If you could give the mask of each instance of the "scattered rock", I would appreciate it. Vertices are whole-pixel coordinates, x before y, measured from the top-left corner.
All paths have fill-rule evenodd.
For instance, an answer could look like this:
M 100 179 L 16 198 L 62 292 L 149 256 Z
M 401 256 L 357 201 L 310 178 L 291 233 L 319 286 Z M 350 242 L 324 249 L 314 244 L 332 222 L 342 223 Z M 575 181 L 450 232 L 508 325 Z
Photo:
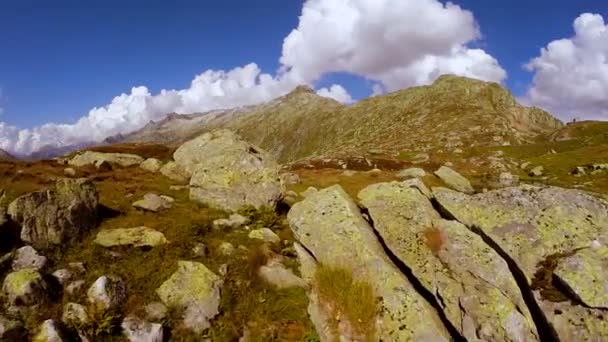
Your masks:
M 285 189 L 279 178 L 279 166 L 271 155 L 261 149 L 246 142 L 227 129 L 204 134 L 182 145 L 174 154 L 174 158 L 179 165 L 192 174 L 190 181 L 190 199 L 203 203 L 213 208 L 234 212 L 249 206 L 257 208 L 266 207 L 273 208 L 281 198 Z
M 352 170 L 346 170 L 342 172 L 342 175 L 346 177 L 351 177 L 356 175 L 357 173 L 356 171 Z
M 168 310 L 166 306 L 162 303 L 158 302 L 155 302 L 148 304 L 145 306 L 146 318 L 152 321 L 160 321 L 167 317 Z
M 73 277 L 73 273 L 68 269 L 59 269 L 52 273 L 52 276 L 56 278 L 59 283 L 63 286 L 67 284 Z
M 70 177 L 75 177 L 76 175 L 77 174 L 75 169 L 73 168 L 65 168 L 64 171 L 64 175 Z
M 142 226 L 143 227 L 129 228 L 107 229 L 99 231 L 94 242 L 99 245 L 105 247 L 127 246 L 140 247 L 156 247 L 168 242 L 164 235 L 160 232 L 150 228 Z
M 249 238 L 254 239 L 262 240 L 263 241 L 273 243 L 279 243 L 280 241 L 280 237 L 271 230 L 268 228 L 262 228 L 260 229 L 252 230 L 248 235 Z
M 154 173 L 158 172 L 163 166 L 163 163 L 159 160 L 155 158 L 148 158 L 139 165 L 140 167 L 141 168 L 147 171 Z
M 262 279 L 280 289 L 284 288 L 295 287 L 304 287 L 305 283 L 302 279 L 294 274 L 291 270 L 287 268 L 279 261 L 272 261 L 267 264 L 260 267 L 258 274 Z
M 13 271 L 16 271 L 28 268 L 38 271 L 46 267 L 48 263 L 48 261 L 46 257 L 38 254 L 38 253 L 33 247 L 29 246 L 25 246 L 20 248 L 16 250 L 15 256 L 12 263 L 12 267 Z
M 85 325 L 89 322 L 89 318 L 86 310 L 84 306 L 79 304 L 70 302 L 65 305 L 63 311 L 62 318 L 62 322 L 69 326 L 78 327 Z
M 301 192 L 300 195 L 305 198 L 306 198 L 318 192 L 318 190 L 314 187 L 308 187 L 305 191 Z
M 121 325 L 123 333 L 130 342 L 163 342 L 163 328 L 161 324 L 147 322 L 136 317 L 132 316 L 128 316 L 128 317 L 124 319 Z
M 3 294 L 8 305 L 27 306 L 43 302 L 46 298 L 47 285 L 42 276 L 37 270 L 29 268 L 9 273 L 5 278 L 3 283 L 2 290 Z
M 27 340 L 27 332 L 23 325 L 20 321 L 9 319 L 1 315 L 0 316 L 0 341 L 23 341 Z
M 421 168 L 411 168 L 402 170 L 398 173 L 397 172 L 397 177 L 402 178 L 417 178 L 424 177 L 426 174 L 425 170 Z
M 221 278 L 209 270 L 201 263 L 185 261 L 179 261 L 177 271 L 155 291 L 163 303 L 169 307 L 184 310 L 184 324 L 186 328 L 196 332 L 200 332 L 210 327 L 209 321 L 219 313 Z
M 538 167 L 534 167 L 529 173 L 529 176 L 534 177 L 538 177 L 543 175 L 544 167 L 542 166 L 536 166 Z
M 167 163 L 160 169 L 160 173 L 170 179 L 180 183 L 185 183 L 189 182 L 191 174 L 189 174 L 174 162 L 172 161 Z
M 223 255 L 229 256 L 230 255 L 235 251 L 235 247 L 229 242 L 222 242 L 219 246 L 218 248 L 219 252 Z
M 68 164 L 73 166 L 80 167 L 88 165 L 96 165 L 106 162 L 110 164 L 114 164 L 119 165 L 122 167 L 127 167 L 141 164 L 145 160 L 141 157 L 133 154 L 113 153 L 105 153 L 89 151 L 85 151 L 78 154 L 71 159 Z
M 94 227 L 97 223 L 98 193 L 93 183 L 85 179 L 61 179 L 56 182 L 54 189 L 35 192 L 19 197 L 9 205 L 8 212 L 13 220 L 22 225 L 21 239 L 37 248 L 45 249 L 52 245 L 57 245 L 79 237 L 84 232 Z
M 84 280 L 78 280 L 72 282 L 67 285 L 65 289 L 66 293 L 70 295 L 74 295 L 84 290 L 86 284 Z
M 63 336 L 60 329 L 58 324 L 53 320 L 50 319 L 43 322 L 39 328 L 37 334 L 33 338 L 32 342 L 60 342 L 67 341 Z
M 251 221 L 247 218 L 239 214 L 231 214 L 228 219 L 218 219 L 213 221 L 213 229 L 235 229 L 245 225 Z
M 290 173 L 284 173 L 280 175 L 282 182 L 287 185 L 292 185 L 299 184 L 300 182 L 300 178 L 298 174 L 289 172 Z
M 192 252 L 195 256 L 202 257 L 206 257 L 208 252 L 208 250 L 204 243 L 196 243 L 193 248 L 192 251 Z
M 162 211 L 162 210 L 171 208 L 172 206 L 173 199 L 168 200 L 167 196 L 160 196 L 153 193 L 148 193 L 144 195 L 142 200 L 137 201 L 132 204 L 134 208 L 141 209 L 146 211 L 157 212 Z
M 452 188 L 458 191 L 471 194 L 474 193 L 474 189 L 468 180 L 457 172 L 450 168 L 445 166 L 441 166 L 436 172 L 435 170 L 435 175 L 440 178 L 443 182 Z
M 98 307 L 107 310 L 117 307 L 127 298 L 126 287 L 125 283 L 120 278 L 113 276 L 100 276 L 89 289 L 87 293 L 87 298 L 89 302 Z

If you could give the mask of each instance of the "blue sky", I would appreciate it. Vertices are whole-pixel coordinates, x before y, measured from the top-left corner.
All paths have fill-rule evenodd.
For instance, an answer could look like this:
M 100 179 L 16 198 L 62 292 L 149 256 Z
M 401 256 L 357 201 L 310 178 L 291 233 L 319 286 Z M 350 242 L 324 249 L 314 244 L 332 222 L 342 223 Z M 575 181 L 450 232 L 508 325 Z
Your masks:
M 130 92 L 133 86 L 144 85 L 153 95 L 162 89 L 181 89 L 189 87 L 194 76 L 208 69 L 227 70 L 253 62 L 265 73 L 276 76 L 284 38 L 297 27 L 304 1 L 280 0 L 248 1 L 229 0 L 219 1 L 160 1 L 154 0 L 102 1 L 57 0 L 53 1 L 0 0 L 0 95 L 1 121 L 19 128 L 30 128 L 50 122 L 70 123 L 85 115 L 93 108 L 108 105 L 116 95 Z M 466 42 L 467 47 L 481 49 L 494 58 L 506 72 L 506 85 L 518 96 L 523 97 L 531 85 L 533 73 L 524 69 L 523 65 L 540 54 L 540 49 L 554 40 L 573 36 L 573 21 L 584 12 L 599 14 L 608 20 L 608 7 L 605 0 L 510 1 L 456 0 L 456 4 L 472 12 L 483 37 Z M 323 69 L 323 77 L 306 79 L 319 88 L 341 84 L 355 100 L 370 95 L 372 85 L 381 81 L 372 81 L 347 73 Z

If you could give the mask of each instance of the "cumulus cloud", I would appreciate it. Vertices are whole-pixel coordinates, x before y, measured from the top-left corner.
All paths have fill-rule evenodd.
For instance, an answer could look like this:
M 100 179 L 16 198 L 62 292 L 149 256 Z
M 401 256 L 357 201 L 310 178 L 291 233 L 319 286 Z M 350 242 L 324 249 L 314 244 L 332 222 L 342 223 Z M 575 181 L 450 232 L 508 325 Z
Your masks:
M 331 98 L 337 101 L 345 104 L 349 104 L 353 102 L 353 99 L 349 93 L 340 85 L 335 84 L 328 88 L 322 88 L 317 91 L 317 94 L 321 96 Z
M 541 49 L 540 56 L 533 58 L 525 67 L 534 73 L 533 82 L 524 100 L 529 103 L 545 108 L 554 113 L 564 120 L 580 117 L 592 119 L 608 119 L 608 26 L 601 15 L 585 13 L 574 20 L 574 36 L 567 39 L 561 39 L 550 42 L 547 46 Z
M 452 73 L 499 82 L 505 79 L 506 73 L 494 58 L 481 49 L 468 49 L 467 44 L 480 38 L 481 34 L 472 13 L 449 2 L 445 5 L 436 0 L 309 0 L 304 5 L 298 27 L 289 34 L 284 41 L 281 62 L 286 69 L 304 79 L 316 79 L 329 72 L 344 72 L 359 75 L 381 83 L 388 92 L 409 86 L 430 83 L 441 74 Z
M 260 103 L 284 94 L 300 84 L 313 84 L 328 73 L 343 72 L 361 76 L 373 82 L 373 95 L 414 85 L 428 84 L 441 74 L 452 73 L 493 81 L 503 81 L 507 75 L 495 59 L 482 50 L 469 48 L 468 44 L 482 38 L 473 14 L 451 3 L 444 4 L 437 0 L 309 0 L 304 3 L 298 26 L 284 39 L 279 71 L 273 74 L 263 73 L 255 63 L 228 70 L 207 70 L 195 77 L 188 88 L 179 90 L 164 90 L 154 95 L 144 86 L 135 87 L 128 93 L 117 96 L 107 105 L 93 109 L 74 124 L 48 124 L 31 129 L 18 129 L 0 122 L 0 147 L 17 154 L 26 154 L 46 146 L 67 146 L 100 141 L 108 136 L 132 131 L 141 127 L 151 120 L 161 119 L 169 112 L 188 113 Z M 317 90 L 319 94 L 346 103 L 354 102 L 351 96 L 340 84 Z

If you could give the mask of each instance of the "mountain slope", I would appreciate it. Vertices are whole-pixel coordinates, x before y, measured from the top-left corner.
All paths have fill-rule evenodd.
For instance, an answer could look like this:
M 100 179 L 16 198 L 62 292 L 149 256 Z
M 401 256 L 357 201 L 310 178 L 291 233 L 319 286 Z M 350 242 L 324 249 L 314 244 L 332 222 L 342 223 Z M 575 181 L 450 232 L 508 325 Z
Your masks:
M 14 159 L 14 157 L 10 154 L 4 150 L 0 149 L 0 159 Z
M 370 152 L 396 155 L 400 153 L 423 152 L 441 149 L 453 150 L 462 147 L 521 144 L 533 141 L 537 136 L 548 134 L 564 125 L 542 109 L 520 106 L 511 94 L 498 84 L 449 75 L 444 75 L 431 85 L 411 88 L 382 96 L 370 98 L 351 106 L 344 106 L 335 101 L 316 95 L 311 88 L 299 87 L 289 94 L 261 105 L 229 110 L 190 115 L 172 115 L 158 123 L 152 123 L 138 131 L 118 139 L 122 142 L 178 143 L 204 131 L 222 127 L 235 130 L 246 139 L 270 151 L 282 162 L 290 162 L 311 156 L 364 155 Z

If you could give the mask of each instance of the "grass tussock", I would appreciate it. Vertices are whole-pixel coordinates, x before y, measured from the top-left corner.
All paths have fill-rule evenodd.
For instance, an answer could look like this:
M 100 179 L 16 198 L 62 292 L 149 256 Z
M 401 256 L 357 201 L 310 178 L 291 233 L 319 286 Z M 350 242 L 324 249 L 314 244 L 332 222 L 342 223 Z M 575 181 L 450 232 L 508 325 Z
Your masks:
M 338 330 L 338 324 L 343 316 L 346 320 L 355 336 L 361 336 L 370 341 L 374 340 L 375 334 L 375 323 L 378 303 L 371 285 L 364 281 L 354 279 L 352 273 L 348 269 L 323 266 L 319 266 L 315 275 L 315 286 L 322 301 L 328 304 L 334 319 L 336 319 L 334 328 Z

